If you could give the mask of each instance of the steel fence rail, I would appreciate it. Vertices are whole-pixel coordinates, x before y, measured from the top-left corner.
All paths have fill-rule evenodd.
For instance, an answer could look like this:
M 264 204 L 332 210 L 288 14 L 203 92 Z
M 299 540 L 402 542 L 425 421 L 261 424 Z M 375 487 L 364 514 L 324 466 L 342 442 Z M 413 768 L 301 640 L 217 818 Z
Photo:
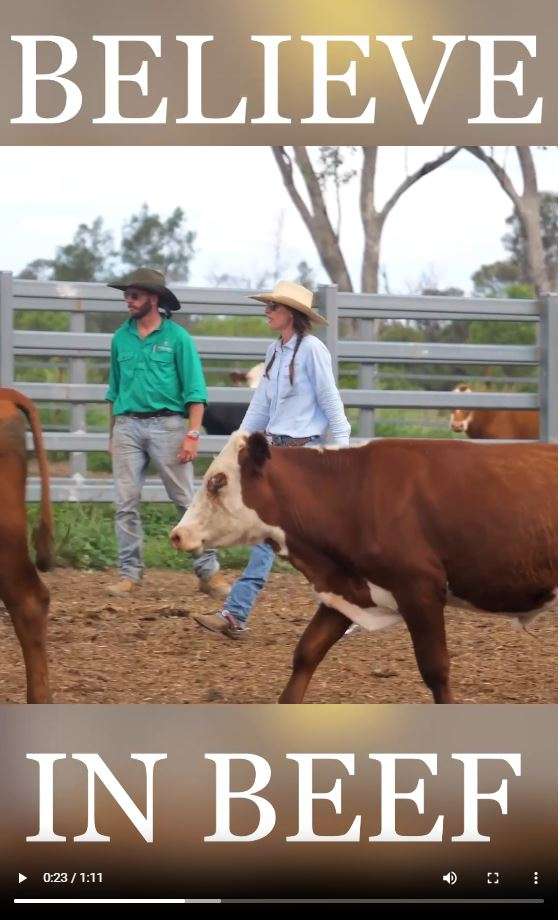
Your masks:
M 539 348 L 531 346 L 505 345 L 466 345 L 414 342 L 371 342 L 339 340 L 338 345 L 338 360 L 381 363 L 415 363 L 426 361 L 431 363 L 490 364 L 539 364 Z M 24 355 L 31 351 L 47 355 L 84 357 L 90 353 L 106 354 L 110 352 L 111 335 L 97 333 L 49 332 L 15 331 L 13 337 L 15 355 Z M 201 357 L 221 357 L 226 356 L 262 359 L 270 340 L 258 338 L 240 338 L 225 336 L 195 336 L 194 341 Z
M 539 398 L 537 394 L 486 392 L 458 393 L 450 391 L 383 390 L 340 389 L 340 393 L 345 407 L 383 407 L 444 409 L 463 408 L 510 409 L 535 409 L 539 407 Z M 17 388 L 35 401 L 61 402 L 74 404 L 83 403 L 103 403 L 107 387 L 105 385 L 89 384 L 70 384 L 18 383 Z M 246 388 L 208 387 L 209 404 L 219 402 L 234 405 L 248 405 L 252 392 Z

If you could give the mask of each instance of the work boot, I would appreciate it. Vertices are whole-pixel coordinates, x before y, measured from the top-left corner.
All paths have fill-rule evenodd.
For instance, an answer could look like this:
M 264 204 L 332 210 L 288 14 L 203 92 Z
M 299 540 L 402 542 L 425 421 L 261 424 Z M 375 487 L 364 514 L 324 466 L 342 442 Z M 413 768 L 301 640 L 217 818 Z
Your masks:
M 230 591 L 230 586 L 220 571 L 218 571 L 208 578 L 199 578 L 199 590 L 203 593 L 207 594 L 215 600 L 222 601 L 227 597 Z
M 116 582 L 108 586 L 107 590 L 110 595 L 120 597 L 129 596 L 138 586 L 138 582 L 126 577 L 121 577 L 118 582 Z
M 247 638 L 248 628 L 244 626 L 229 612 L 225 611 L 209 615 L 199 614 L 195 614 L 193 617 L 198 624 L 213 632 L 221 633 L 231 639 L 237 640 Z

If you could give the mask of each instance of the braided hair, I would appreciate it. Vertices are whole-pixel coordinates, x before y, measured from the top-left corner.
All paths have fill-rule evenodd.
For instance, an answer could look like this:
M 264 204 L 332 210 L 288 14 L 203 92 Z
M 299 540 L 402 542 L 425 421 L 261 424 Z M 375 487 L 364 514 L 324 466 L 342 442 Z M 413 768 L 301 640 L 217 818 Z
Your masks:
M 289 379 L 292 386 L 294 382 L 294 364 L 296 356 L 304 336 L 310 333 L 311 327 L 311 320 L 308 316 L 297 310 L 286 307 L 293 315 L 293 327 L 296 334 L 297 338 L 292 358 L 289 367 Z M 272 356 L 265 369 L 264 376 L 269 378 L 269 372 L 275 360 L 276 354 L 276 348 Z

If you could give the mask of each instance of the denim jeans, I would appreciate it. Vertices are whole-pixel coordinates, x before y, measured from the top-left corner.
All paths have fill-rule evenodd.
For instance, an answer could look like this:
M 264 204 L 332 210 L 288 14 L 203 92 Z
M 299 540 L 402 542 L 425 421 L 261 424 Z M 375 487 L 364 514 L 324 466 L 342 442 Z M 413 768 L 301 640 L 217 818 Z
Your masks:
M 140 514 L 141 492 L 150 459 L 154 463 L 169 497 L 176 507 L 179 514 L 183 514 L 193 498 L 194 490 L 193 463 L 180 463 L 177 457 L 185 432 L 185 419 L 177 415 L 141 419 L 120 415 L 115 418 L 112 442 L 112 454 L 116 509 L 115 526 L 118 548 L 118 559 L 121 575 L 137 582 L 143 575 L 143 535 Z M 210 548 L 194 559 L 194 571 L 199 578 L 209 578 L 218 571 L 219 567 L 216 551 Z
M 252 547 L 248 564 L 242 574 L 234 583 L 224 604 L 224 609 L 233 615 L 241 624 L 245 624 L 273 566 L 274 558 L 274 552 L 268 544 L 257 544 Z M 293 446 L 293 440 L 297 440 L 284 435 L 273 435 L 268 438 L 273 445 L 286 447 Z M 309 445 L 318 444 L 321 440 L 320 436 L 316 436 L 309 439 Z

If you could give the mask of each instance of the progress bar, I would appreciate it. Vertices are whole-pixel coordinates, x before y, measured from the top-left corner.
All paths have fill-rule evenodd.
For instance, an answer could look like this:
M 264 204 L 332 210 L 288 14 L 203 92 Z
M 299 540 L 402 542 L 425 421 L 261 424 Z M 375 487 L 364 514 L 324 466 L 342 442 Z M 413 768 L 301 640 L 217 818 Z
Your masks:
M 99 904 L 108 903 L 149 903 L 153 904 L 174 903 L 221 903 L 221 899 L 197 899 L 175 898 L 93 898 L 89 899 L 69 898 L 16 898 L 13 903 L 17 904 L 74 903 L 74 904 L 95 903 Z

